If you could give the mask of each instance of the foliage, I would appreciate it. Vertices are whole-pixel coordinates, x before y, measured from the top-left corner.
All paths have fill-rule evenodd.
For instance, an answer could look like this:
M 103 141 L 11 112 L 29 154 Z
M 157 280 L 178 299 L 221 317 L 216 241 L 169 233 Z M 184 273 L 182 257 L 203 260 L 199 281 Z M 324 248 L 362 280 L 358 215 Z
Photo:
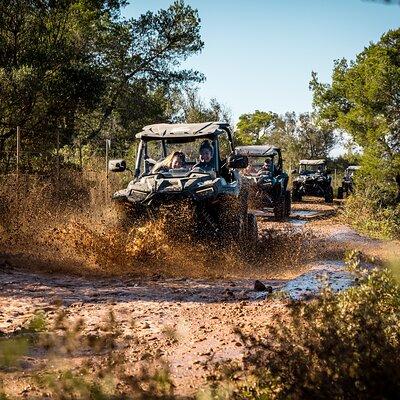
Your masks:
M 237 125 L 237 138 L 240 143 L 245 144 L 261 144 L 262 137 L 267 135 L 268 132 L 274 127 L 274 123 L 277 117 L 277 115 L 271 112 L 266 112 L 257 110 L 251 114 L 244 114 L 239 117 L 239 121 Z
M 400 110 L 399 106 L 400 80 L 400 29 L 390 31 L 383 35 L 377 43 L 372 43 L 356 56 L 356 61 L 337 60 L 334 67 L 331 84 L 320 83 L 315 72 L 310 83 L 314 96 L 314 104 L 320 117 L 329 120 L 338 128 L 347 131 L 358 145 L 363 149 L 362 163 L 364 174 L 372 179 L 388 186 L 393 193 L 393 199 L 400 200 Z
M 0 342 L 0 370 L 6 371 L 4 375 L 0 375 L 0 399 L 8 399 L 6 374 L 10 366 L 14 367 L 13 372 L 18 371 L 18 363 L 30 352 L 40 350 L 41 354 L 52 361 L 44 370 L 31 373 L 28 377 L 31 398 L 35 398 L 34 393 L 38 390 L 47 392 L 46 397 L 54 399 L 103 399 L 174 399 L 173 387 L 167 367 L 161 361 L 153 372 L 149 365 L 143 365 L 140 372 L 133 374 L 130 369 L 131 364 L 120 345 L 122 333 L 112 312 L 109 313 L 103 324 L 97 327 L 98 334 L 84 334 L 85 324 L 82 319 L 74 322 L 67 320 L 65 311 L 60 310 L 51 325 L 46 321 L 42 312 L 38 312 L 26 327 L 8 337 L 2 338 Z M 68 365 L 68 357 L 81 357 L 86 354 L 87 360 L 79 365 Z M 49 326 L 49 330 L 42 330 L 45 325 Z M 36 329 L 39 320 L 41 329 Z M 131 342 L 135 345 L 135 339 L 130 338 Z M 87 357 L 88 352 L 92 354 L 92 358 Z M 55 370 L 54 365 L 59 365 Z
M 283 115 L 256 110 L 254 113 L 241 115 L 237 126 L 236 137 L 238 143 L 243 145 L 260 144 L 268 144 L 280 147 L 284 153 L 285 160 L 288 164 L 293 166 L 297 164 L 300 159 L 327 158 L 329 153 L 338 141 L 338 137 L 331 125 L 326 121 L 317 121 L 314 115 L 309 113 L 304 113 L 297 115 L 293 112 L 289 112 Z
M 359 185 L 354 193 L 347 199 L 341 214 L 342 220 L 355 228 L 359 231 L 372 237 L 383 239 L 393 239 L 400 238 L 400 204 L 388 206 L 387 204 L 392 197 L 392 193 L 388 191 L 386 186 L 373 183 L 370 184 L 364 183 L 364 185 Z M 357 182 L 361 182 L 360 178 Z
M 191 123 L 211 121 L 221 121 L 231 123 L 231 119 L 232 119 L 230 111 L 223 104 L 219 103 L 217 99 L 213 98 L 210 101 L 209 105 L 205 104 L 203 100 L 199 96 L 197 88 L 188 88 L 179 98 L 177 103 L 180 108 L 176 117 L 176 122 L 184 122 Z
M 353 257 L 348 265 L 352 269 L 358 271 L 359 277 L 358 285 L 338 294 L 334 294 L 329 288 L 325 289 L 319 298 L 310 302 L 292 302 L 289 306 L 289 315 L 280 319 L 257 337 L 239 332 L 247 348 L 247 353 L 242 366 L 233 365 L 223 371 L 222 377 L 228 377 L 226 385 L 215 385 L 209 398 L 230 399 L 375 399 L 396 399 L 400 389 L 400 374 L 397 366 L 400 355 L 400 287 L 388 270 L 380 270 L 364 271 L 360 269 L 360 262 Z
M 120 9 L 126 2 L 122 0 L 71 0 L 52 2 L 33 0 L 11 1 L 0 0 L 0 158 L 5 169 L 9 168 L 12 156 L 15 152 L 15 134 L 17 125 L 21 128 L 23 165 L 28 169 L 35 165 L 53 161 L 58 140 L 61 146 L 81 147 L 89 143 L 96 147 L 99 140 L 105 137 L 113 138 L 119 146 L 125 147 L 125 140 L 132 140 L 131 132 L 149 123 L 163 121 L 170 118 L 176 111 L 172 94 L 190 83 L 202 81 L 203 76 L 196 71 L 180 69 L 180 63 L 201 50 L 203 46 L 200 36 L 200 20 L 196 11 L 180 0 L 175 1 L 167 9 L 156 12 L 148 12 L 138 18 L 127 21 L 121 18 Z

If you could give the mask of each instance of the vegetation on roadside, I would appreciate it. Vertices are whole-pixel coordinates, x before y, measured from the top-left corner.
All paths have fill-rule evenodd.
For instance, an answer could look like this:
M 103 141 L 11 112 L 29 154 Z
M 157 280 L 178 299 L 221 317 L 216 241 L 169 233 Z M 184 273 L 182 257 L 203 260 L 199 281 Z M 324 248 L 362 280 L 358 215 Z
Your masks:
M 0 400 L 9 400 L 18 398 L 13 386 L 17 382 L 28 390 L 23 389 L 22 394 L 29 394 L 29 399 L 40 399 L 44 398 L 64 400 L 70 399 L 79 400 L 94 399 L 98 400 L 125 399 L 174 399 L 173 386 L 168 369 L 162 361 L 152 365 L 150 355 L 135 369 L 136 365 L 123 342 L 125 338 L 112 312 L 108 314 L 102 325 L 98 326 L 95 333 L 85 333 L 85 322 L 80 319 L 74 321 L 68 318 L 65 311 L 60 309 L 52 322 L 47 321 L 45 313 L 37 312 L 23 328 L 8 335 L 0 337 Z M 39 368 L 32 366 L 28 374 L 23 372 L 27 368 L 21 365 L 27 358 L 40 354 L 43 359 Z M 77 357 L 84 358 L 82 362 L 76 363 L 71 361 Z M 129 338 L 132 347 L 136 346 L 137 339 Z M 17 374 L 19 379 L 15 380 Z
M 307 302 L 293 302 L 289 304 L 288 314 L 281 317 L 264 332 L 250 334 L 238 333 L 246 347 L 246 353 L 243 364 L 221 365 L 218 373 L 211 377 L 214 381 L 209 390 L 203 392 L 202 399 L 379 399 L 396 399 L 400 390 L 400 374 L 397 366 L 400 356 L 400 283 L 388 269 L 367 271 L 362 269 L 356 252 L 349 257 L 348 267 L 359 275 L 357 285 L 336 295 L 327 287 L 317 299 Z
M 266 144 L 278 146 L 282 149 L 285 161 L 287 167 L 291 166 L 295 169 L 300 159 L 310 159 L 327 158 L 329 153 L 338 142 L 339 136 L 334 130 L 332 125 L 325 121 L 318 121 L 316 117 L 313 113 L 302 113 L 297 115 L 293 112 L 288 112 L 282 116 L 275 113 L 256 110 L 255 112 L 241 115 L 237 126 L 236 137 L 239 144 L 247 145 L 256 144 Z
M 335 61 L 331 84 L 320 83 L 315 72 L 310 84 L 314 97 L 314 105 L 321 119 L 330 121 L 336 128 L 348 132 L 354 142 L 362 151 L 360 169 L 355 180 L 357 190 L 354 198 L 349 200 L 345 206 L 345 213 L 354 226 L 373 236 L 390 237 L 399 237 L 400 171 L 400 132 L 398 104 L 398 98 L 400 90 L 400 29 L 386 32 L 377 43 L 372 43 L 356 56 L 354 62 L 343 59 Z

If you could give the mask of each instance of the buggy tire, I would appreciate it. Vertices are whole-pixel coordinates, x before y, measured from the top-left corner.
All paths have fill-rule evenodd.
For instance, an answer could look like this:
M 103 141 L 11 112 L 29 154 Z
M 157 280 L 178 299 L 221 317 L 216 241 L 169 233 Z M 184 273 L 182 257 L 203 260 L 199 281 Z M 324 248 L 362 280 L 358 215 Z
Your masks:
M 292 200 L 294 201 L 298 201 L 298 202 L 302 201 L 302 195 L 298 192 L 294 190 L 292 192 Z
M 257 220 L 255 215 L 251 213 L 250 212 L 247 216 L 247 241 L 249 245 L 253 245 L 257 243 L 258 237 L 258 231 Z
M 339 187 L 338 189 L 338 193 L 337 198 L 339 199 L 343 199 L 344 197 L 344 192 L 343 187 Z
M 291 192 L 288 190 L 286 190 L 285 195 L 285 216 L 287 219 L 290 215 L 291 211 Z
M 329 186 L 326 191 L 325 194 L 324 199 L 325 197 L 325 202 L 328 203 L 333 203 L 333 190 L 332 186 Z
M 278 200 L 274 205 L 273 211 L 274 213 L 275 220 L 280 221 L 284 219 L 285 217 L 286 205 L 286 201 L 285 195 L 281 195 Z

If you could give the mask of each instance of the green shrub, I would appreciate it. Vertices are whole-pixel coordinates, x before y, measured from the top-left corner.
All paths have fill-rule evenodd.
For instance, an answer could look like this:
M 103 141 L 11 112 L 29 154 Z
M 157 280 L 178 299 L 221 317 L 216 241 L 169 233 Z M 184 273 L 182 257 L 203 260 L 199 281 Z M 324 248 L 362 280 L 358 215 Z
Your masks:
M 292 302 L 289 307 L 289 315 L 279 320 L 258 336 L 238 333 L 248 349 L 242 365 L 226 367 L 213 378 L 224 379 L 224 383 L 214 383 L 213 390 L 207 397 L 217 399 L 398 399 L 400 391 L 400 286 L 388 270 L 374 270 L 360 275 L 358 285 L 339 294 L 334 294 L 329 288 L 325 289 L 319 298 L 310 302 Z
M 343 220 L 359 231 L 375 238 L 391 239 L 400 238 L 400 204 L 383 204 L 380 196 L 376 188 L 371 188 L 358 192 L 351 196 L 346 200 L 342 216 Z

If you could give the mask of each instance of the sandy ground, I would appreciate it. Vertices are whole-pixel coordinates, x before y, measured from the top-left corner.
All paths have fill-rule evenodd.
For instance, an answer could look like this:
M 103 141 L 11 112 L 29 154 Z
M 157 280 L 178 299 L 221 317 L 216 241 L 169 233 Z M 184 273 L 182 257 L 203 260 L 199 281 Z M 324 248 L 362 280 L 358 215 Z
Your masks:
M 291 219 L 284 223 L 273 222 L 269 212 L 256 212 L 261 234 L 270 229 L 281 229 L 288 225 L 300 230 L 312 231 L 316 240 L 323 242 L 327 251 L 323 251 L 311 262 L 299 269 L 289 280 L 286 275 L 262 282 L 271 288 L 267 291 L 254 291 L 254 279 L 213 279 L 161 278 L 156 276 L 151 278 L 89 278 L 70 276 L 46 275 L 15 267 L 5 260 L 0 261 L 0 333 L 7 334 L 23 327 L 36 310 L 43 310 L 50 320 L 62 308 L 71 319 L 81 317 L 86 321 L 86 333 L 95 332 L 108 313 L 112 310 L 123 333 L 127 352 L 132 363 L 145 359 L 149 355 L 160 357 L 169 365 L 177 394 L 190 395 L 197 388 L 205 383 L 208 361 L 211 357 L 215 361 L 241 359 L 243 348 L 234 331 L 236 326 L 253 333 L 270 323 L 284 310 L 287 300 L 273 294 L 279 291 L 294 299 L 313 297 L 321 287 L 320 276 L 326 276 L 335 290 L 341 290 L 352 284 L 353 278 L 344 268 L 344 263 L 339 259 L 345 249 L 358 249 L 371 256 L 386 260 L 394 250 L 392 246 L 399 250 L 398 243 L 390 244 L 365 238 L 337 221 L 336 212 L 340 204 L 328 205 L 316 201 L 294 204 Z M 15 394 L 28 393 L 22 382 L 15 381 L 7 385 L 15 385 Z M 43 360 L 31 358 L 31 369 L 39 368 Z M 139 342 L 132 342 L 131 337 L 137 338 Z M 172 331 L 175 339 L 170 340 Z

